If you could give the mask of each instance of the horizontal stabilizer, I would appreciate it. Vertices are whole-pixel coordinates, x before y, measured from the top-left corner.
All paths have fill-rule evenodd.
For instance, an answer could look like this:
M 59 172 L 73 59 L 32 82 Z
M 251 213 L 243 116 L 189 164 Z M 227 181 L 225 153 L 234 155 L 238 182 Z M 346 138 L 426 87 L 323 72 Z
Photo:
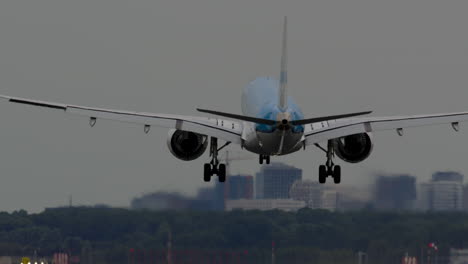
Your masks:
M 331 120 L 347 118 L 357 116 L 366 115 L 372 113 L 372 111 L 364 111 L 366 112 L 361 112 L 353 113 L 338 115 L 329 116 L 321 117 L 306 119 L 291 121 L 291 124 L 294 125 L 302 125 L 314 123 Z
M 221 112 L 217 111 L 202 109 L 197 108 L 197 111 L 211 114 L 226 117 L 244 121 L 252 122 L 262 124 L 269 125 L 273 125 L 277 124 L 277 121 L 259 118 L 234 114 Z
M 211 114 L 226 117 L 244 121 L 251 122 L 268 125 L 275 125 L 282 121 L 278 121 L 253 117 L 234 114 L 216 111 L 197 108 L 197 111 Z M 364 111 L 366 112 L 361 112 L 329 116 L 312 118 L 308 119 L 296 120 L 290 121 L 290 125 L 302 125 L 319 122 L 325 121 L 345 118 L 357 116 L 366 115 L 372 113 L 372 111 Z

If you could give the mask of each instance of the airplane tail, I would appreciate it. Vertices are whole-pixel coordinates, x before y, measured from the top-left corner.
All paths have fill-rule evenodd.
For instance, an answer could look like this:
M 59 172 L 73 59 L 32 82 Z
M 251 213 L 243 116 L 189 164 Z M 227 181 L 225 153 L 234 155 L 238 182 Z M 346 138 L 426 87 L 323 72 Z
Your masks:
M 283 30 L 281 64 L 281 69 L 279 81 L 280 84 L 279 89 L 279 97 L 278 106 L 280 110 L 284 112 L 288 108 L 287 87 L 287 17 L 285 17 L 284 20 Z M 227 113 L 223 112 L 197 108 L 198 111 L 210 114 L 231 118 L 244 121 L 251 122 L 259 124 L 272 125 L 278 125 L 280 124 L 284 126 L 286 124 L 282 122 L 288 123 L 288 120 L 272 120 L 250 116 Z M 319 122 L 339 119 L 352 117 L 370 114 L 372 111 L 364 111 L 366 112 L 351 113 L 336 115 L 317 117 L 305 119 L 289 121 L 292 126 L 298 125 L 304 125 Z
M 285 111 L 287 108 L 287 18 L 285 15 L 284 20 L 283 30 L 282 43 L 281 68 L 280 75 L 279 100 L 278 105 L 280 110 Z

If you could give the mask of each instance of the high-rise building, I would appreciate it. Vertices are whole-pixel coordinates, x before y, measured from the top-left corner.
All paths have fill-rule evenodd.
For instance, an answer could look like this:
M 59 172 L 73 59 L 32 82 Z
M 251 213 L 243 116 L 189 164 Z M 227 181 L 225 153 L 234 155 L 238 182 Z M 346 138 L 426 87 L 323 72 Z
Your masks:
M 463 175 L 456 172 L 437 172 L 432 175 L 432 181 L 426 184 L 422 184 L 420 190 L 420 207 L 422 210 L 445 211 L 458 211 L 463 210 L 463 202 L 464 198 L 463 193 Z
M 261 171 L 257 173 L 256 178 L 255 186 L 256 194 L 256 199 L 287 199 L 290 197 L 289 194 L 290 188 L 294 182 L 294 181 L 302 179 L 302 170 L 297 168 L 280 163 L 274 163 L 262 166 Z
M 450 171 L 440 172 L 437 172 L 432 175 L 432 181 L 435 182 L 446 181 L 457 182 L 462 183 L 464 178 L 465 177 L 461 174 L 457 172 Z
M 464 185 L 463 190 L 463 211 L 468 211 L 468 185 Z
M 436 211 L 457 211 L 463 209 L 463 175 L 456 172 L 449 171 L 447 172 L 437 172 L 432 175 L 432 188 L 431 192 L 430 199 L 431 204 L 430 209 Z
M 252 176 L 242 175 L 236 175 L 234 176 L 229 176 L 229 177 L 226 184 L 225 182 L 225 187 L 227 187 L 225 196 L 226 198 L 231 200 L 240 199 L 253 199 L 253 178 Z
M 406 175 L 382 175 L 377 177 L 375 188 L 374 199 L 376 208 L 386 210 L 406 210 L 413 209 L 413 205 L 416 200 L 416 179 L 414 176 Z
M 430 209 L 431 205 L 431 200 L 432 184 L 430 183 L 422 183 L 418 185 L 417 194 L 417 201 L 416 208 L 417 210 L 426 211 Z
M 432 183 L 432 192 L 431 201 L 432 203 L 430 209 L 437 211 L 458 211 L 463 209 L 463 188 L 462 184 L 457 182 L 451 181 L 438 181 Z
M 235 175 L 227 177 L 226 182 L 223 183 L 217 182 L 215 188 L 215 199 L 214 203 L 217 210 L 224 210 L 226 200 L 249 199 L 253 199 L 253 177 L 248 175 Z
M 242 199 L 253 199 L 253 177 L 248 175 L 235 175 L 227 177 L 226 182 L 222 183 L 218 182 L 216 183 L 215 192 L 218 199 L 222 200 L 227 199 L 231 200 Z

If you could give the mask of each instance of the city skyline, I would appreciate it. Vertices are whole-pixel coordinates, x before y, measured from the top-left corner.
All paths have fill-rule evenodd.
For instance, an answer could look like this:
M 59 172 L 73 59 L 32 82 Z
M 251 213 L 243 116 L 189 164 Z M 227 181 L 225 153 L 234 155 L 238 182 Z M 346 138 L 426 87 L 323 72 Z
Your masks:
M 271 188 L 271 184 L 283 182 L 291 177 L 298 177 L 295 174 L 298 169 L 281 163 L 275 163 L 272 169 L 259 171 L 254 179 L 251 175 L 233 175 L 227 178 L 226 184 L 218 183 L 213 187 L 200 188 L 196 196 L 186 196 L 180 193 L 152 192 L 133 199 L 131 208 L 138 209 L 168 210 L 166 209 L 181 210 L 187 209 L 215 211 L 231 210 L 236 208 L 246 210 L 253 209 L 266 210 L 274 208 L 294 211 L 304 207 L 312 209 L 326 209 L 332 211 L 339 211 L 360 210 L 365 208 L 386 211 L 468 211 L 468 184 L 463 183 L 464 175 L 453 171 L 439 171 L 432 174 L 432 180 L 424 182 L 416 182 L 416 177 L 406 174 L 375 174 L 375 180 L 370 187 L 357 189 L 351 186 L 323 185 L 314 180 L 296 178 L 288 190 L 288 196 L 284 195 L 283 191 L 275 191 L 278 187 Z M 271 177 L 270 182 L 269 193 L 266 198 L 256 192 L 265 193 L 264 178 Z M 141 201 L 147 204 L 146 206 L 137 205 L 136 201 Z M 287 177 L 279 180 L 278 176 Z M 302 206 L 298 201 L 303 202 Z M 287 176 L 288 172 L 292 174 Z

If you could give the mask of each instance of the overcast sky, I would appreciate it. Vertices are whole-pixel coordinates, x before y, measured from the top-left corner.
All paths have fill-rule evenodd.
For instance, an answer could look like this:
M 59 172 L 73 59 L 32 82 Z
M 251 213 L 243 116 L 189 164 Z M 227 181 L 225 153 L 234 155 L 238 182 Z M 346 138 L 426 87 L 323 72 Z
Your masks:
M 289 88 L 307 117 L 371 110 L 376 116 L 468 111 L 468 1 L 399 0 L 383 1 L 238 0 L 234 1 L 210 0 L 86 0 L 74 1 L 52 0 L 2 0 L 0 6 L 0 94 L 75 104 L 138 111 L 195 115 L 197 106 L 241 114 L 240 97 L 243 87 L 256 76 L 277 75 L 279 71 L 282 17 L 287 14 L 289 22 Z M 101 120 L 91 129 L 86 118 L 67 115 L 61 112 L 0 102 L 1 143 L 0 152 L 1 181 L 0 188 L 0 210 L 10 211 L 23 208 L 36 213 L 44 208 L 66 204 L 71 194 L 75 204 L 103 203 L 125 207 L 133 196 L 156 190 L 168 190 L 194 194 L 197 188 L 210 185 L 202 181 L 202 166 L 208 159 L 207 155 L 193 162 L 178 161 L 166 148 L 167 129 L 155 128 L 146 136 L 140 126 Z M 468 172 L 468 126 L 464 123 L 457 134 L 448 125 L 405 130 L 405 137 L 400 137 L 393 131 L 374 134 L 374 151 L 369 159 L 359 164 L 349 165 L 341 161 L 343 184 L 369 184 L 374 172 L 409 173 L 417 176 L 419 181 L 427 181 L 433 171 L 451 169 L 464 173 Z M 305 179 L 316 179 L 319 165 L 326 161 L 322 152 L 311 148 L 286 157 L 275 157 L 271 159 L 303 168 Z M 254 173 L 260 168 L 255 156 L 253 160 L 233 162 L 232 172 Z

